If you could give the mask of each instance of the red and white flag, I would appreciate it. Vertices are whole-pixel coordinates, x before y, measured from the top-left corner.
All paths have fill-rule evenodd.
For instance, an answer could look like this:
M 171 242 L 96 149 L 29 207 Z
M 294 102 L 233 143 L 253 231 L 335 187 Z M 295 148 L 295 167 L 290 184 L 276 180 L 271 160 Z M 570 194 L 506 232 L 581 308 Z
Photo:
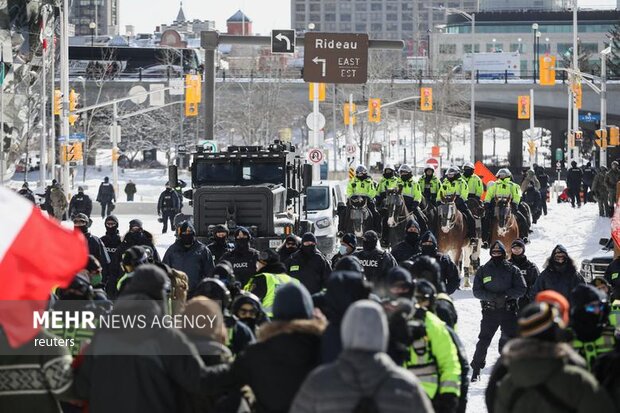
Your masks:
M 27 342 L 38 333 L 32 326 L 32 312 L 23 311 L 27 305 L 35 311 L 42 310 L 50 295 L 51 289 L 56 286 L 63 288 L 68 286 L 77 273 L 86 266 L 88 254 L 88 247 L 84 236 L 78 231 L 65 228 L 45 215 L 30 202 L 6 188 L 0 187 L 0 307 L 0 323 L 12 346 L 18 346 Z M 21 303 L 21 309 L 16 309 L 16 303 Z

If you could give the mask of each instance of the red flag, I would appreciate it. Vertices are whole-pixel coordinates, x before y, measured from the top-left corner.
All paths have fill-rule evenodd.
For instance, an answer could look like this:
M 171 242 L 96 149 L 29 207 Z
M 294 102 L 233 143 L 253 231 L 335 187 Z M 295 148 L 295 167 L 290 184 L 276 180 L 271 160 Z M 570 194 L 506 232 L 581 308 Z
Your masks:
M 620 247 L 620 200 L 618 200 L 614 208 L 614 214 L 611 221 L 611 229 L 612 237 L 616 245 L 616 246 Z
M 88 255 L 88 248 L 84 237 L 80 232 L 64 228 L 56 222 L 44 216 L 41 211 L 28 201 L 8 189 L 0 188 L 0 219 L 2 219 L 0 235 L 0 303 L 3 307 L 0 311 L 0 322 L 12 346 L 18 346 L 27 342 L 37 334 L 38 329 L 33 328 L 33 310 L 43 310 L 53 287 L 58 286 L 62 288 L 66 287 L 80 270 L 85 267 Z

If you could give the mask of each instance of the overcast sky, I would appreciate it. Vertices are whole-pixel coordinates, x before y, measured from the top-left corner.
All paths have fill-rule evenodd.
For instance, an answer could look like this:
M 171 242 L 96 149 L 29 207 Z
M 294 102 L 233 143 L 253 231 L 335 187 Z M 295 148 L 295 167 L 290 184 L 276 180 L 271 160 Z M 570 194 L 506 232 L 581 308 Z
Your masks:
M 268 34 L 272 28 L 290 28 L 290 6 L 291 0 L 183 0 L 183 8 L 187 19 L 215 20 L 218 30 L 225 32 L 226 26 L 225 21 L 239 9 L 242 9 L 253 22 L 254 33 Z M 179 9 L 179 0 L 120 0 L 120 9 L 121 33 L 124 33 L 124 27 L 129 24 L 134 25 L 138 33 L 152 33 L 156 26 L 164 23 L 169 24 L 175 19 Z M 606 8 L 615 7 L 617 0 L 579 0 L 579 4 L 583 7 L 594 8 Z

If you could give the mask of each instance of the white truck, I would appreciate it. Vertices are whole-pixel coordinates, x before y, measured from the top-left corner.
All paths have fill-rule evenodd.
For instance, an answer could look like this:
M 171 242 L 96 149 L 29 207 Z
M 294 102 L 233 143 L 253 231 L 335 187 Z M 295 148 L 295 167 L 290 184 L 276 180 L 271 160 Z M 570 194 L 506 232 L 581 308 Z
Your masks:
M 477 76 L 481 79 L 503 79 L 506 75 L 510 78 L 520 78 L 520 56 L 519 52 L 492 52 L 488 53 L 475 53 L 473 69 L 477 72 Z M 472 53 L 465 53 L 463 60 L 463 71 L 470 73 L 472 69 Z
M 329 257 L 335 254 L 336 250 L 339 246 L 337 236 L 339 219 L 338 216 L 338 210 L 339 204 L 345 205 L 346 201 L 342 184 L 338 181 L 321 181 L 306 188 L 306 204 L 307 220 L 313 223 L 314 233 L 317 238 L 319 250 L 325 255 Z

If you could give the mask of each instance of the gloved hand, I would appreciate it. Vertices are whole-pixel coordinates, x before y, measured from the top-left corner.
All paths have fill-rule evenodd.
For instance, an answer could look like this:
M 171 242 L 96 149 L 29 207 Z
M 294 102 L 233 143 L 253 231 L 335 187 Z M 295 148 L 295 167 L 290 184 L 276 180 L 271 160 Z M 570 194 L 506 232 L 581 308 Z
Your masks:
M 440 413 L 456 413 L 458 406 L 458 398 L 455 394 L 451 393 L 444 393 L 436 395 L 432 402 L 435 412 Z

